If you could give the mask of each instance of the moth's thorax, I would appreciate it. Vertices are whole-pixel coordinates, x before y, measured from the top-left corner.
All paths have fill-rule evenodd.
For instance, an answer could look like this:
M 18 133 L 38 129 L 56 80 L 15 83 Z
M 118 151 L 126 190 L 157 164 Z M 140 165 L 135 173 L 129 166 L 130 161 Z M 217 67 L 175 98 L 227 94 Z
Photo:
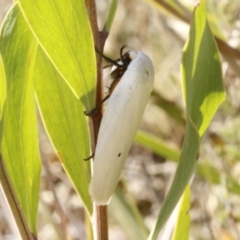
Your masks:
M 111 84 L 109 88 L 109 92 L 110 94 L 112 93 L 114 89 L 117 85 L 124 74 L 127 70 L 129 65 L 131 62 L 136 56 L 136 52 L 132 51 L 129 51 L 127 52 L 120 57 L 122 58 L 118 61 L 116 62 L 120 65 L 118 66 L 113 66 L 110 76 L 111 76 L 112 80 Z
M 133 60 L 137 57 L 138 53 L 139 52 L 133 51 L 129 51 L 125 53 L 119 61 L 116 62 L 121 66 L 113 66 L 112 70 L 110 76 L 111 74 L 112 79 L 121 78 L 122 76 L 128 68 L 128 67 L 132 60 Z
M 126 72 L 129 70 L 129 71 L 128 75 L 130 73 L 134 75 L 138 75 L 138 79 L 145 79 L 150 79 L 150 82 L 148 84 L 149 86 L 152 85 L 154 72 L 153 74 L 153 68 L 151 60 L 143 53 L 139 51 L 135 51 L 131 50 L 130 51 L 123 53 L 125 54 L 120 53 L 120 59 L 116 60 L 116 64 L 112 69 L 110 75 L 111 78 L 109 82 L 108 90 L 109 90 L 108 94 L 110 95 L 112 94 L 114 90 L 120 82 Z M 131 77 L 130 77 L 130 79 L 136 79 Z M 147 74 L 146 78 L 145 77 Z

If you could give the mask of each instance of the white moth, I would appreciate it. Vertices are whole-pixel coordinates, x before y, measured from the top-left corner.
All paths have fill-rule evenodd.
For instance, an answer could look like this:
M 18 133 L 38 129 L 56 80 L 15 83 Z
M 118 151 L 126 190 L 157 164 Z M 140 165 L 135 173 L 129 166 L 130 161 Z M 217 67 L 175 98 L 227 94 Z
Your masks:
M 93 164 L 93 173 L 89 188 L 89 191 L 92 198 L 96 205 L 107 205 L 115 189 L 121 174 L 121 172 L 140 122 L 149 97 L 153 88 L 154 76 L 154 72 L 153 65 L 149 57 L 139 51 L 130 51 L 122 55 L 123 47 L 121 50 L 121 59 L 115 63 L 119 66 L 114 67 L 111 75 L 115 78 L 110 89 L 111 94 L 108 101 L 102 120 L 100 127 Z

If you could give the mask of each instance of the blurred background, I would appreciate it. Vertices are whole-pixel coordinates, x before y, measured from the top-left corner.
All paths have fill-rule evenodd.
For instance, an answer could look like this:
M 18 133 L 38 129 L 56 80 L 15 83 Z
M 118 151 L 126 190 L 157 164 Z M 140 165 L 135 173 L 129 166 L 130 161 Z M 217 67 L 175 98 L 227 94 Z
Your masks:
M 155 1 L 123 0 L 119 2 L 115 18 L 106 44 L 104 54 L 114 59 L 119 58 L 119 49 L 125 43 L 131 48 L 145 52 L 153 60 L 155 71 L 155 82 L 154 91 L 145 112 L 140 128 L 162 140 L 171 147 L 176 150 L 181 148 L 185 130 L 184 106 L 182 92 L 180 67 L 183 48 L 188 36 L 191 14 L 198 1 L 184 0 L 167 1 L 182 11 L 182 16 L 173 13 L 161 0 Z M 202 240 L 207 239 L 218 239 L 223 240 L 240 239 L 240 140 L 240 58 L 236 59 L 230 54 L 221 58 L 226 95 L 226 99 L 217 112 L 203 140 L 200 150 L 199 161 L 202 171 L 196 174 L 191 186 L 191 204 L 190 215 L 191 219 L 190 232 L 190 239 Z M 44 130 L 43 125 L 39 116 L 39 135 L 43 166 L 39 210 L 39 239 L 49 240 L 62 239 L 61 226 L 67 226 L 67 231 L 70 239 L 85 239 L 85 221 L 84 210 L 80 200 L 63 170 Z M 131 149 L 123 174 L 123 180 L 119 185 L 122 194 L 127 187 L 126 197 L 135 203 L 148 229 L 152 228 L 172 181 L 176 169 L 177 163 L 170 159 L 166 159 L 134 143 Z M 235 49 L 235 53 L 239 55 L 240 47 L 240 0 L 208 0 L 209 20 L 214 33 Z M 114 240 L 136 239 L 130 224 L 126 224 L 128 215 L 127 213 L 123 216 L 116 211 L 125 211 L 123 205 L 113 199 L 109 207 L 109 239 Z M 0 201 L 0 239 L 14 239 L 14 229 L 3 201 Z M 106 19 L 111 2 L 110 0 L 98 0 L 97 3 L 100 31 Z M 0 0 L 0 24 L 12 4 L 11 0 Z

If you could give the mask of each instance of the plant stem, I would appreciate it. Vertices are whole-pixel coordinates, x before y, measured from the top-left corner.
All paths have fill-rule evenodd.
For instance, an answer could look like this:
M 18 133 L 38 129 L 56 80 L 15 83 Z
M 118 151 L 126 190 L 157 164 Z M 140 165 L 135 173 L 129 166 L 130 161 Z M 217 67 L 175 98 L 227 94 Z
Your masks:
M 0 181 L 4 190 L 4 192 L 6 196 L 11 209 L 13 215 L 19 230 L 21 236 L 23 240 L 32 240 L 37 239 L 30 231 L 28 227 L 25 219 L 21 210 L 20 206 L 18 202 L 9 178 L 5 167 L 1 153 L 0 154 Z
M 96 240 L 108 240 L 108 227 L 107 210 L 107 206 L 94 206 L 94 212 L 93 216 L 94 220 L 92 221 L 96 224 L 93 224 L 94 229 L 93 229 Z M 106 35 L 101 33 L 98 28 L 97 21 L 96 9 L 96 5 L 94 0 L 85 0 L 86 7 L 91 26 L 94 40 L 95 47 L 102 53 L 106 39 Z M 100 101 L 101 101 L 103 97 L 102 90 L 102 57 L 98 54 L 96 57 L 97 61 L 96 65 L 97 69 L 96 104 L 95 103 L 96 107 Z M 100 125 L 102 118 L 102 108 L 98 112 L 91 117 L 93 125 L 93 129 L 94 137 L 91 139 L 95 141 L 94 142 L 93 146 L 96 146 L 98 133 L 99 131 Z
M 108 225 L 107 206 L 95 206 L 96 221 L 95 223 L 96 225 L 97 235 L 94 236 L 99 240 L 107 240 L 108 238 Z

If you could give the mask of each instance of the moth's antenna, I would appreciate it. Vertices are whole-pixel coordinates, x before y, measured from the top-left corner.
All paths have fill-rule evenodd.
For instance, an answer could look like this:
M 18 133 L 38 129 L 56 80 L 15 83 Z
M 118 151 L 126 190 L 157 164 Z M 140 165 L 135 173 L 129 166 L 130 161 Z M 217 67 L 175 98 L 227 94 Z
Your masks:
M 123 63 L 123 54 L 124 56 L 123 52 L 124 48 L 126 48 L 128 46 L 124 44 L 120 49 L 120 58 Z

